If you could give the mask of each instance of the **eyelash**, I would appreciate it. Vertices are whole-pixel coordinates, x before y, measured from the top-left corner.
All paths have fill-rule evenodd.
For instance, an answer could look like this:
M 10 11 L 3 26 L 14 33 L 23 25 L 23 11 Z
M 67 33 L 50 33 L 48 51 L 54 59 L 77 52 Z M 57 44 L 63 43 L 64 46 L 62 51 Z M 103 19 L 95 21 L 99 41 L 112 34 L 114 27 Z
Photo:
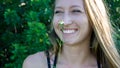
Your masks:
M 82 11 L 80 10 L 73 10 L 72 12 L 78 13 L 82 13 Z
M 61 11 L 55 11 L 54 13 L 56 14 L 60 13 L 64 13 Z
M 73 13 L 82 13 L 82 11 L 80 10 L 72 10 Z M 57 14 L 60 13 L 64 13 L 61 11 L 56 11 L 53 13 Z

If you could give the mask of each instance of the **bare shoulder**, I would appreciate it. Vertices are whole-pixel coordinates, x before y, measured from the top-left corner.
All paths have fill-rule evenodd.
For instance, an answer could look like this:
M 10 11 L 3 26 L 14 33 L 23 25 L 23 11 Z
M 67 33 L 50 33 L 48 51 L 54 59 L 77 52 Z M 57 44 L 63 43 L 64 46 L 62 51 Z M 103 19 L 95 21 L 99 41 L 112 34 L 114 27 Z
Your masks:
M 47 59 L 46 61 L 46 56 L 44 52 L 40 52 L 36 53 L 27 57 L 24 61 L 23 63 L 23 67 L 21 68 L 47 68 L 47 61 L 46 63 Z

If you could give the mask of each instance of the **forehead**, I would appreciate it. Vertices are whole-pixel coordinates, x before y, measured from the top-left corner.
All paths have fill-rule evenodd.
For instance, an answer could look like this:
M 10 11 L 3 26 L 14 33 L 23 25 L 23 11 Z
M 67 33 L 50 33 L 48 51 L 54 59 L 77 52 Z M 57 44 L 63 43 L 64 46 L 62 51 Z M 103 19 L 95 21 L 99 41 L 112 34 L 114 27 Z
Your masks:
M 83 8 L 84 7 L 83 4 L 83 0 L 56 0 L 55 5 L 55 7 L 66 7 L 77 6 Z

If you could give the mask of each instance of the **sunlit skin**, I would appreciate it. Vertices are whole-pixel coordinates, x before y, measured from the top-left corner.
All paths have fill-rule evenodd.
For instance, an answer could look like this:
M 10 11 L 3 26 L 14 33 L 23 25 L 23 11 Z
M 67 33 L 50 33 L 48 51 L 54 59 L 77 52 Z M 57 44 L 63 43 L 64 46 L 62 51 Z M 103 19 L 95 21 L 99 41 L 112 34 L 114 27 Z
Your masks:
M 61 64 L 57 66 L 63 65 L 63 67 L 61 68 L 66 68 L 67 66 L 73 68 L 97 68 L 97 65 L 95 57 L 91 54 L 89 48 L 90 50 L 89 46 L 90 44 L 90 40 L 92 29 L 89 22 L 84 8 L 83 1 L 81 0 L 56 0 L 55 7 L 54 11 L 53 24 L 55 31 L 58 36 L 63 42 L 63 49 L 61 54 L 60 55 L 58 60 L 60 60 L 57 62 Z M 64 23 L 62 30 L 61 31 L 61 27 L 59 25 L 62 23 L 58 22 L 62 20 Z
M 68 1 L 70 2 L 66 1 L 66 2 L 62 0 L 57 0 L 56 3 L 55 9 L 54 11 L 54 15 L 53 22 L 54 28 L 58 36 L 63 40 L 64 40 L 64 44 L 72 45 L 75 44 L 79 44 L 86 40 L 87 39 L 89 39 L 91 30 L 90 23 L 89 25 L 88 19 L 85 12 L 83 4 L 82 1 L 80 2 L 80 0 L 76 0 L 72 2 L 72 0 Z M 76 32 L 70 33 L 66 33 L 62 32 L 61 29 L 61 27 L 59 25 L 60 22 L 58 22 L 62 20 L 64 23 L 63 31 L 65 30 L 66 31 L 72 30 Z M 79 3 L 82 3 L 82 4 L 81 4 Z

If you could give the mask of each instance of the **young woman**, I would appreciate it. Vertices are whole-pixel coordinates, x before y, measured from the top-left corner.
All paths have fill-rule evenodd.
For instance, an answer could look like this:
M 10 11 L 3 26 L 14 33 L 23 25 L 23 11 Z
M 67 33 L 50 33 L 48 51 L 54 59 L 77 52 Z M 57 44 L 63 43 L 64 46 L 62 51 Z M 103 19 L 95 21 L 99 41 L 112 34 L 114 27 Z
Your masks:
M 119 68 L 120 66 L 120 59 L 119 55 L 112 38 L 112 27 L 110 24 L 109 18 L 108 18 L 106 10 L 104 4 L 102 0 L 55 0 L 54 10 L 53 21 L 52 25 L 53 27 L 50 35 L 51 41 L 53 44 L 53 48 L 50 50 L 44 52 L 40 52 L 30 56 L 25 60 L 23 64 L 23 68 Z M 59 44 L 61 43 L 61 40 L 63 44 Z

